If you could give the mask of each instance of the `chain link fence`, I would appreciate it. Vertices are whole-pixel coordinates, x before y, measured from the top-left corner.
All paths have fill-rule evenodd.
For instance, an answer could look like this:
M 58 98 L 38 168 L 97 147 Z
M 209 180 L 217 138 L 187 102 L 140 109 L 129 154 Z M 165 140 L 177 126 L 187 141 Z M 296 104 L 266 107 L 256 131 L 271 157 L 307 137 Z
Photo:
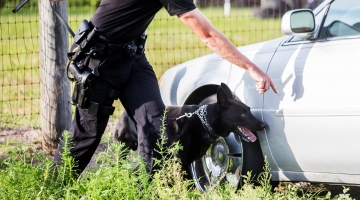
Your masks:
M 0 23 L 0 130 L 6 128 L 15 128 L 26 126 L 40 128 L 39 116 L 40 108 L 39 49 L 40 32 L 39 23 L 39 12 L 38 3 L 43 0 L 31 0 L 20 10 L 16 14 L 12 13 L 13 8 L 21 1 L 17 0 L 0 0 L 0 12 L 1 16 Z M 280 29 L 281 15 L 288 9 L 313 6 L 306 0 L 224 0 L 195 0 L 196 5 L 210 20 L 223 33 L 237 46 L 245 45 L 264 41 L 282 36 Z M 163 8 L 157 15 L 147 30 L 148 38 L 146 49 L 147 56 L 154 68 L 158 78 L 169 68 L 184 61 L 205 55 L 212 52 L 190 30 L 175 17 L 170 17 Z M 99 4 L 101 0 L 68 0 L 68 17 L 70 26 L 74 31 L 83 19 L 89 20 Z M 121 113 L 121 105 L 118 101 L 115 105 L 117 109 L 111 119 L 116 119 Z M 73 42 L 69 34 L 69 44 Z

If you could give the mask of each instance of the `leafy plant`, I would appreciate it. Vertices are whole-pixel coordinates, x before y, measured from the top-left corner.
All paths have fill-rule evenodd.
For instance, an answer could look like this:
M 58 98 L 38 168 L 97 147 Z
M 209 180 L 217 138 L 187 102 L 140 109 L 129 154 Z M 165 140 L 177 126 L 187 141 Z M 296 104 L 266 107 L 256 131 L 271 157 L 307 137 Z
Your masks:
M 259 175 L 255 181 L 251 179 L 251 171 L 244 178 L 244 183 L 241 189 L 237 189 L 230 184 L 221 180 L 225 177 L 225 173 L 210 185 L 205 192 L 201 192 L 196 189 L 192 180 L 184 180 L 184 173 L 181 169 L 181 162 L 176 158 L 176 154 L 182 147 L 178 142 L 166 147 L 166 139 L 162 133 L 158 143 L 158 153 L 162 154 L 161 159 L 155 159 L 157 169 L 152 176 L 148 174 L 146 164 L 139 155 L 126 149 L 124 144 L 108 141 L 106 150 L 98 154 L 94 167 L 86 169 L 77 179 L 73 169 L 76 164 L 70 154 L 71 146 L 70 132 L 63 132 L 63 142 L 62 163 L 54 166 L 53 162 L 49 157 L 22 144 L 11 148 L 9 144 L 8 157 L 0 161 L 0 199 L 79 199 L 83 200 L 92 199 L 196 199 L 204 200 L 219 199 L 338 199 L 352 199 L 348 193 L 349 189 L 344 187 L 343 193 L 332 197 L 329 191 L 325 195 L 323 191 L 308 184 L 283 183 L 281 188 L 274 191 L 271 185 L 271 175 L 268 161 L 265 157 L 264 172 Z M 163 120 L 161 131 L 164 131 L 165 124 Z M 255 186 L 253 182 L 257 182 L 260 186 Z M 167 117 L 165 111 L 163 118 Z

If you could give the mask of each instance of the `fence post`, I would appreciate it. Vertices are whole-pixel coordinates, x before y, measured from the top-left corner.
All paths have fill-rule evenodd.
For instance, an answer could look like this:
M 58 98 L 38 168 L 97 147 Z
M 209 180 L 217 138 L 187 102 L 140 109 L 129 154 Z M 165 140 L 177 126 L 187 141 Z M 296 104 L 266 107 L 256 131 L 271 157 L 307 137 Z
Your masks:
M 39 22 L 40 26 L 40 94 L 40 119 L 43 138 L 42 143 L 42 148 L 53 153 L 57 146 L 58 139 L 62 132 L 71 121 L 70 87 L 70 83 L 66 76 L 65 71 L 67 60 L 66 54 L 69 48 L 68 38 L 68 34 L 66 29 L 56 17 L 55 13 L 53 11 L 50 3 L 54 3 L 54 8 L 67 22 L 67 0 L 57 0 L 57 2 L 51 2 L 48 0 L 38 0 L 39 4 L 39 12 L 40 18 Z

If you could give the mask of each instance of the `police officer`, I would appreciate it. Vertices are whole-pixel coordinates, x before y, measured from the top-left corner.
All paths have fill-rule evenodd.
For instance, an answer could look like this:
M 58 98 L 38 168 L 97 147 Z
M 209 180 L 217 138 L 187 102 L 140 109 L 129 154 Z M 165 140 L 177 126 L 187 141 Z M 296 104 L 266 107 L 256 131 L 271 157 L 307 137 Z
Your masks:
M 97 10 L 91 19 L 91 25 L 98 28 L 96 40 L 94 45 L 99 47 L 103 56 L 97 60 L 86 57 L 77 64 L 81 67 L 89 67 L 96 72 L 95 82 L 88 97 L 88 108 L 76 108 L 74 119 L 66 129 L 72 133 L 73 148 L 71 153 L 77 163 L 76 170 L 79 175 L 88 164 L 96 149 L 106 128 L 109 118 L 113 111 L 112 106 L 114 100 L 118 97 L 129 115 L 136 123 L 138 134 L 138 148 L 140 155 L 146 160 L 150 174 L 153 168 L 153 157 L 159 157 L 155 150 L 156 141 L 159 137 L 161 122 L 161 117 L 165 108 L 164 104 L 161 98 L 156 76 L 142 49 L 143 49 L 144 33 L 157 12 L 164 7 L 171 16 L 176 16 L 186 25 L 193 30 L 208 47 L 220 56 L 238 66 L 248 71 L 256 83 L 256 88 L 260 94 L 265 92 L 271 87 L 276 94 L 277 90 L 269 76 L 262 71 L 240 52 L 236 48 L 223 34 L 219 32 L 201 12 L 197 9 L 192 0 L 102 0 Z M 54 159 L 56 163 L 61 163 L 62 144 L 60 144 L 55 154 Z M 115 92 L 120 95 L 108 95 Z M 96 108 L 94 113 L 94 104 Z

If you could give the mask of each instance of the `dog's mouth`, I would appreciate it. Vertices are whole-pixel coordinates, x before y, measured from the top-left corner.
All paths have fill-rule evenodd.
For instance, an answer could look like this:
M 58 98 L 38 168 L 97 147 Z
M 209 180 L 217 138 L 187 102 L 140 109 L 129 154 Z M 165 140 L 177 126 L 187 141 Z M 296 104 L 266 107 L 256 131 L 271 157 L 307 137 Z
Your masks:
M 248 142 L 255 142 L 257 138 L 250 130 L 244 127 L 237 126 L 236 130 L 235 128 L 235 133 L 241 136 L 242 138 L 243 139 Z

